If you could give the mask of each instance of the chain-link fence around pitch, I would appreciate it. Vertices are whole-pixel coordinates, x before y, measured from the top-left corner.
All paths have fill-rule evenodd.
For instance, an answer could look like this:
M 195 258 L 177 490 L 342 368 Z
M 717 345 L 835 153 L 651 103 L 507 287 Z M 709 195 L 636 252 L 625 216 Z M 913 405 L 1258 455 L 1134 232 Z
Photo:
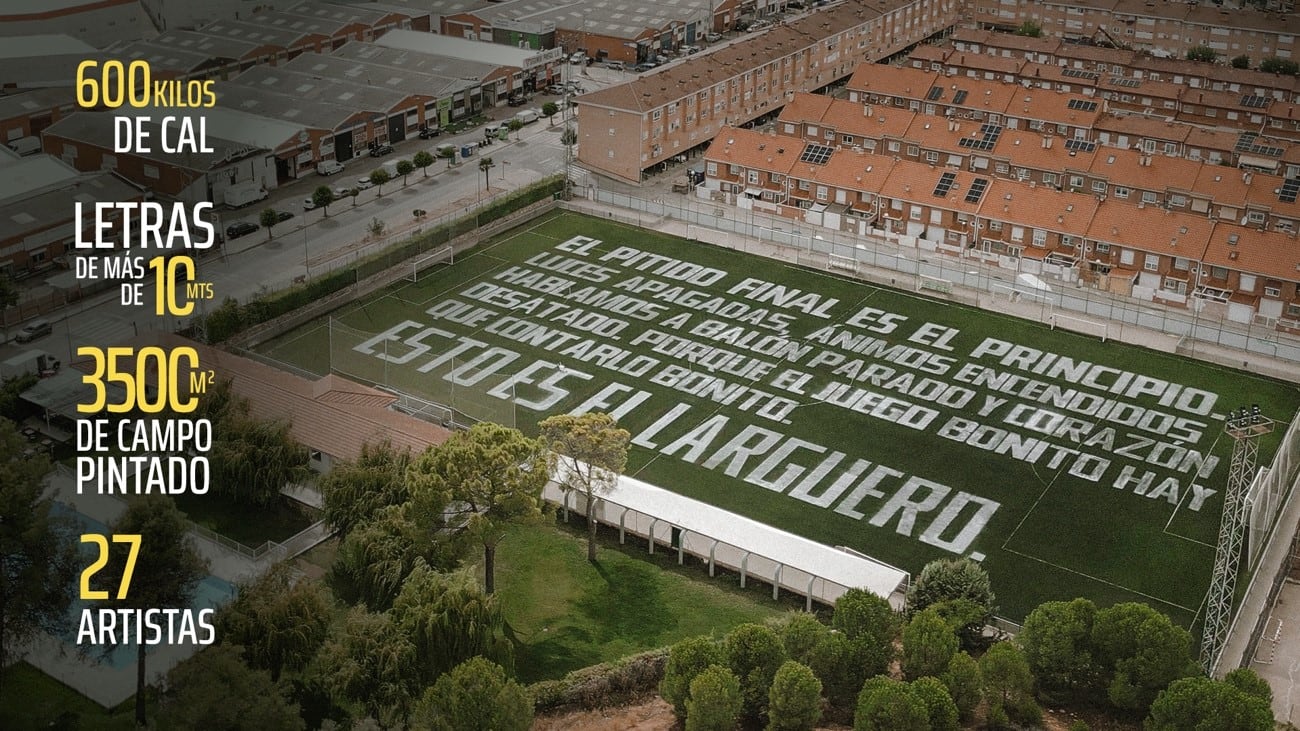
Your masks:
M 504 357 L 503 352 L 492 349 L 464 358 L 433 352 L 420 352 L 402 343 L 380 338 L 380 334 L 353 328 L 332 318 L 328 321 L 329 339 L 329 366 L 331 372 L 394 392 L 399 396 L 399 408 L 448 426 L 466 427 L 479 422 L 490 422 L 516 428 L 518 419 L 513 387 L 507 384 L 515 366 Z

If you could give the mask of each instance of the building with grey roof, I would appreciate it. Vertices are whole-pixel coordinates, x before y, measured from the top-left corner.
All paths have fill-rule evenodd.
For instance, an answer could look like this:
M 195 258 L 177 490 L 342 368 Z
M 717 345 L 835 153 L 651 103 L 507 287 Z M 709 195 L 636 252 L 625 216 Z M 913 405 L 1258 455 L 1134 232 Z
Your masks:
M 7 37 L 3 45 L 20 41 L 8 40 L 47 34 L 58 34 L 72 36 L 100 50 L 118 42 L 129 41 L 152 36 L 157 32 L 137 0 L 6 0 L 0 6 L 0 36 Z
M 396 30 L 388 33 L 375 41 L 378 45 L 391 48 L 444 56 L 481 63 L 518 67 L 521 71 L 522 86 L 526 89 L 541 88 L 561 78 L 560 66 L 564 63 L 563 51 L 559 49 L 535 50 L 510 47 L 497 44 L 487 44 L 461 38 L 402 30 Z
M 486 106 L 491 106 L 506 98 L 512 89 L 518 88 L 519 68 L 471 61 L 445 56 L 385 47 L 374 43 L 350 42 L 331 54 L 336 58 L 360 61 L 388 68 L 414 71 L 443 80 L 446 86 L 435 95 L 441 98 L 448 96 L 465 95 L 464 109 L 474 112 Z M 458 100 L 453 106 L 459 107 L 463 104 Z M 453 113 L 454 118 L 459 118 L 460 113 Z M 481 97 L 477 104 L 473 97 Z M 512 87 L 511 80 L 517 81 Z

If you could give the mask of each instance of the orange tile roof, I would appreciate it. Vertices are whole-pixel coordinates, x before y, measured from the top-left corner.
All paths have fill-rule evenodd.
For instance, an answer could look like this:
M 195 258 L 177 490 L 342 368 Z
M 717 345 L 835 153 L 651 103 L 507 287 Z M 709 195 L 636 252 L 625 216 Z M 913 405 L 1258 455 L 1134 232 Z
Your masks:
M 1185 143 L 1189 148 L 1205 150 L 1216 150 L 1228 153 L 1232 152 L 1238 140 L 1240 133 L 1189 125 L 1181 125 L 1187 128 Z M 1277 144 L 1277 146 L 1286 148 L 1292 146 L 1288 144 Z
M 1179 98 L 1183 105 L 1207 106 L 1238 111 L 1243 114 L 1271 114 L 1270 107 L 1277 102 L 1271 96 L 1265 97 L 1268 101 L 1267 105 L 1263 107 L 1248 107 L 1242 106 L 1241 102 L 1244 96 L 1253 95 L 1248 92 L 1236 91 L 1216 91 L 1212 89 L 1196 88 L 1183 86 Z
M 1023 53 L 1040 53 L 1052 55 L 1056 55 L 1063 44 L 1061 39 L 1046 34 L 1040 37 L 1022 36 L 1010 33 L 991 33 L 984 42 L 985 47 L 1014 50 Z
M 974 215 L 978 212 L 979 203 L 967 203 L 964 199 L 973 179 L 986 176 L 967 171 L 940 167 L 907 160 L 898 160 L 887 178 L 879 188 L 879 194 L 883 197 Z M 945 174 L 954 176 L 953 186 L 947 194 L 941 197 L 933 195 L 937 184 Z
M 334 375 L 311 380 L 238 355 L 172 334 L 154 332 L 130 339 L 133 345 L 157 345 L 167 348 L 186 346 L 196 349 L 203 368 L 215 370 L 218 378 L 230 380 L 234 392 L 248 400 L 252 415 L 262 419 L 289 421 L 293 437 L 304 445 L 340 459 L 356 459 L 363 445 L 389 441 L 397 448 L 420 452 L 430 445 L 444 442 L 451 433 L 446 429 L 390 408 L 397 398 L 392 394 Z
M 1119 184 L 1127 187 L 1160 190 L 1168 188 L 1191 190 L 1193 183 L 1204 166 L 1203 162 L 1165 155 L 1148 155 L 1136 149 L 1122 149 L 1106 147 L 1099 147 L 1088 170 L 1093 175 L 1106 178 L 1113 184 Z
M 1090 98 L 1080 94 L 1063 92 L 1050 89 L 1022 89 L 1018 90 L 1005 110 L 1006 115 L 1019 118 L 1040 120 L 1051 123 L 1064 124 L 1091 129 L 1097 118 L 1104 111 L 1105 103 L 1101 100 Z M 1070 108 L 1072 102 L 1093 103 L 1096 108 L 1092 111 Z
M 820 171 L 816 178 L 819 182 L 848 190 L 876 193 L 880 191 L 898 163 L 892 157 L 860 151 L 849 150 L 838 152 L 831 156 L 830 160 Z
M 749 129 L 726 127 L 720 131 L 706 152 L 705 159 L 723 165 L 738 165 L 744 168 L 762 170 L 788 175 L 795 166 L 798 158 L 807 143 L 799 138 L 765 133 Z
M 951 47 L 927 44 L 923 44 L 912 50 L 909 54 L 909 59 L 923 62 L 936 61 L 941 62 L 951 54 L 955 52 Z
M 839 101 L 828 95 L 816 94 L 805 92 L 796 92 L 788 103 L 783 106 L 778 116 L 778 121 L 799 123 L 806 122 L 820 122 L 827 111 L 833 104 Z M 861 111 L 860 105 L 848 102 L 843 102 L 856 108 Z
M 1202 260 L 1207 264 L 1293 282 L 1300 279 L 1300 242 L 1295 235 L 1276 231 L 1261 231 L 1221 220 L 1215 228 L 1212 238 Z M 1229 243 L 1233 234 L 1238 238 L 1235 244 Z
M 1101 154 L 1102 147 L 1093 152 L 1067 150 L 1061 137 L 1044 135 L 1028 130 L 1013 130 L 1007 129 L 1002 134 L 992 153 L 996 158 L 1005 158 L 1013 166 L 1057 172 L 1087 169 L 1095 155 Z
M 947 59 L 948 64 L 961 68 L 966 68 L 992 72 L 1000 74 L 1019 74 L 1026 65 L 1030 62 L 1022 58 L 997 56 L 981 53 L 954 51 Z
M 1076 235 L 1088 225 L 1099 202 L 1092 195 L 1058 191 L 1050 186 L 1032 185 L 1013 180 L 993 178 L 979 208 L 979 215 L 985 218 L 1002 221 L 1010 224 Z
M 1180 142 L 1184 141 L 1194 127 L 1188 124 L 1168 121 L 1162 118 L 1134 114 L 1122 115 L 1106 114 L 1098 117 L 1093 129 L 1100 131 L 1106 131 L 1127 136 Z M 1131 139 L 1130 144 L 1137 142 Z
M 1085 234 L 1089 240 L 1118 245 L 1143 251 L 1200 260 L 1210 239 L 1215 222 L 1202 215 L 1178 212 L 1154 207 L 1139 209 L 1131 203 L 1111 199 L 1098 204 Z
M 1244 207 L 1247 201 L 1251 185 L 1245 181 L 1247 177 L 1253 178 L 1256 174 L 1225 166 L 1205 163 L 1196 177 L 1192 179 L 1191 187 L 1198 196 L 1211 198 L 1216 204 L 1239 208 Z
M 842 134 L 846 133 L 877 139 L 903 137 L 915 119 L 922 115 L 904 109 L 874 105 L 868 105 L 836 99 L 821 118 L 823 123 L 834 128 Z
M 930 88 L 941 83 L 944 77 L 937 72 L 907 67 L 896 67 L 879 64 L 860 64 L 851 76 L 845 87 L 851 91 L 888 97 L 924 98 Z

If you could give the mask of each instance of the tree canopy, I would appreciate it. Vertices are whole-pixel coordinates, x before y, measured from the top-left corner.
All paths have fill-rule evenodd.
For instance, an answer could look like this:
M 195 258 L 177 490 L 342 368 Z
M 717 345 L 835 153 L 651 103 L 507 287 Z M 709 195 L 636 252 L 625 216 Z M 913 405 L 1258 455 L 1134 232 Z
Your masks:
M 1146 725 L 1147 731 L 1270 731 L 1275 728 L 1272 710 L 1268 701 L 1254 694 L 1241 690 L 1232 683 L 1199 676 L 1176 680 L 1158 694 L 1151 706 Z
M 463 662 L 441 677 L 424 694 L 413 713 L 411 726 L 418 731 L 527 731 L 533 722 L 533 700 L 526 690 L 513 680 L 509 679 L 501 667 L 482 657 L 476 657 Z
M 286 698 L 267 672 L 249 668 L 241 659 L 241 647 L 223 644 L 207 648 L 173 668 L 167 675 L 167 689 L 159 703 L 158 727 L 165 729 L 222 729 L 226 731 L 301 731 L 305 727 L 298 706 Z
M 368 612 L 363 605 L 350 610 L 342 628 L 327 642 L 321 653 L 321 665 L 330 692 L 336 697 L 349 699 L 365 709 L 367 713 L 387 726 L 404 725 L 408 722 L 412 700 L 417 694 L 419 676 L 415 646 L 390 615 Z
M 549 451 L 549 468 L 563 489 L 581 494 L 587 506 L 588 518 L 588 561 L 596 561 L 596 522 L 591 514 L 596 501 L 615 487 L 626 468 L 627 457 L 631 435 L 627 430 L 620 428 L 610 415 L 598 411 L 577 415 L 563 414 L 549 417 L 540 423 L 542 442 Z
M 217 631 L 223 642 L 243 646 L 245 660 L 251 667 L 268 670 L 272 680 L 278 680 L 282 670 L 300 670 L 316 655 L 328 635 L 331 610 L 326 596 L 318 583 L 296 577 L 287 564 L 280 563 L 257 580 L 242 587 L 236 598 L 219 613 Z
M 661 696 L 674 707 L 674 711 L 679 719 L 686 719 L 691 686 L 694 679 L 707 668 L 713 665 L 724 665 L 726 660 L 721 645 L 705 635 L 683 639 L 671 647 L 659 688 Z

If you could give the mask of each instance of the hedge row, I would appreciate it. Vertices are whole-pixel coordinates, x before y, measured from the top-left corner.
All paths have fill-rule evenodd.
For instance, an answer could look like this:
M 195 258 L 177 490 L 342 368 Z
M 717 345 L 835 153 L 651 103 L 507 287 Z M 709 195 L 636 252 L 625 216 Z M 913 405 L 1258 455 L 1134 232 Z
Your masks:
M 563 709 L 577 708 L 587 710 L 622 705 L 647 694 L 656 692 L 661 681 L 669 652 L 667 647 L 644 652 L 614 661 L 584 668 L 571 672 L 559 680 L 540 681 L 529 686 L 538 713 Z

